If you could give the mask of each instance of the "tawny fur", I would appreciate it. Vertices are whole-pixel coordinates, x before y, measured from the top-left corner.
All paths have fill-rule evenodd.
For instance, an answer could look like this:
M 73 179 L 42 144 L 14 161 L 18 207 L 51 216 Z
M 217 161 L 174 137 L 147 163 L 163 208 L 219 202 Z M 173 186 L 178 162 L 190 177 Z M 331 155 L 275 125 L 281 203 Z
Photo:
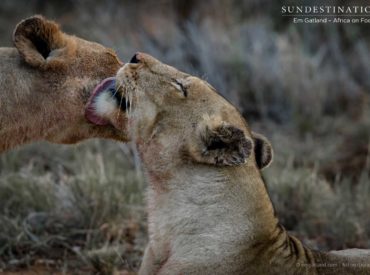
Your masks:
M 91 42 L 63 33 L 55 22 L 47 20 L 40 16 L 34 16 L 19 23 L 14 31 L 13 40 L 16 48 L 0 48 L 0 152 L 4 151 L 19 145 L 39 140 L 45 140 L 55 143 L 75 143 L 84 139 L 95 137 L 110 138 L 127 141 L 125 133 L 109 126 L 103 127 L 91 124 L 84 117 L 85 106 L 94 87 L 103 79 L 114 75 L 122 64 L 113 51 L 99 44 Z
M 268 165 L 272 159 L 272 151 L 270 143 L 263 136 L 251 132 L 247 124 L 238 111 L 224 99 L 207 83 L 163 64 L 148 55 L 140 53 L 136 56 L 140 62 L 136 64 L 126 64 L 117 74 L 117 81 L 125 84 L 127 88 L 120 92 L 131 97 L 133 109 L 129 117 L 130 132 L 139 152 L 149 184 L 148 191 L 148 217 L 149 241 L 139 273 L 140 275 L 165 274 L 171 275 L 182 274 L 254 274 L 370 274 L 370 250 L 345 250 L 338 252 L 320 252 L 309 249 L 294 237 L 289 235 L 279 223 L 259 170 Z M 204 139 L 203 129 L 215 129 L 223 124 L 230 125 L 240 130 L 246 137 L 226 140 L 219 139 L 211 147 Z M 254 142 L 246 162 L 227 163 L 223 165 L 217 165 L 218 154 L 232 154 L 235 158 L 241 147 L 228 145 L 241 140 Z M 214 155 L 214 164 L 209 157 L 208 151 Z M 231 152 L 224 148 L 232 148 Z

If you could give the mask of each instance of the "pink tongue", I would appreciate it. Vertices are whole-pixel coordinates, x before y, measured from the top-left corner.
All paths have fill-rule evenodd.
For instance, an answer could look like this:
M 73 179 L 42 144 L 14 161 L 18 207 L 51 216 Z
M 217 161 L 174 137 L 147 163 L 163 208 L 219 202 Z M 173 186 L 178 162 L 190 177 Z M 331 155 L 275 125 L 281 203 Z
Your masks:
M 106 119 L 102 117 L 97 114 L 95 109 L 94 102 L 97 96 L 101 93 L 106 91 L 110 88 L 114 88 L 115 86 L 115 77 L 111 77 L 105 79 L 97 85 L 92 93 L 85 109 L 85 117 L 86 119 L 94 124 L 98 125 L 102 125 L 102 126 L 110 124 L 110 122 Z

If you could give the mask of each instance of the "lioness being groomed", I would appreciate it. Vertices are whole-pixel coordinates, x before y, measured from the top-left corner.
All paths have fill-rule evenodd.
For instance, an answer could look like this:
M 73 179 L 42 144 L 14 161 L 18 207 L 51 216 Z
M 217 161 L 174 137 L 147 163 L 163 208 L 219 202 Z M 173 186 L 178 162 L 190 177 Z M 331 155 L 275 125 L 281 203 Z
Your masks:
M 260 172 L 273 161 L 271 144 L 262 135 L 252 132 L 236 108 L 223 98 L 206 82 L 161 63 L 149 55 L 139 53 L 116 74 L 117 90 L 127 102 L 122 102 L 128 106 L 128 130 L 138 150 L 148 181 L 148 213 L 149 241 L 139 274 L 306 274 L 370 274 L 370 251 L 356 249 L 328 252 L 310 250 L 294 237 L 289 235 L 279 223 Z M 115 119 L 112 115 L 121 103 L 106 96 L 103 91 L 94 99 L 95 114 L 105 119 Z

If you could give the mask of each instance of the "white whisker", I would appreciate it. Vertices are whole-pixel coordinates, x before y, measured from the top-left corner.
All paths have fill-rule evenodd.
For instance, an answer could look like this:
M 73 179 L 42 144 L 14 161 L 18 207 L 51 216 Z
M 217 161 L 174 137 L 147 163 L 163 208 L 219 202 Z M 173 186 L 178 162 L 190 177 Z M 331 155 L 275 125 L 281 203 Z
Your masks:
M 116 118 L 117 120 L 120 113 L 123 99 L 121 95 L 120 100 L 120 101 L 117 112 L 117 116 Z

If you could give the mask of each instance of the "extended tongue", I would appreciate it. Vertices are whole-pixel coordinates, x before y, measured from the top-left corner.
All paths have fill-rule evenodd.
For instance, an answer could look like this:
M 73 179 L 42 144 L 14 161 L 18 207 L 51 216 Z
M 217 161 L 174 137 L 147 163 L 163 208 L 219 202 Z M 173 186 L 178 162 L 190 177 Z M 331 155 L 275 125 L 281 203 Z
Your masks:
M 85 116 L 87 120 L 97 125 L 106 125 L 110 124 L 109 120 L 105 118 L 104 119 L 104 114 L 108 114 L 108 110 L 98 110 L 96 103 L 99 96 L 102 96 L 102 93 L 107 92 L 109 93 L 105 96 L 112 96 L 112 94 L 117 94 L 115 89 L 116 85 L 116 82 L 115 77 L 111 77 L 105 79 L 96 86 L 88 102 L 87 106 L 85 110 Z M 110 104 L 106 104 L 107 107 Z

